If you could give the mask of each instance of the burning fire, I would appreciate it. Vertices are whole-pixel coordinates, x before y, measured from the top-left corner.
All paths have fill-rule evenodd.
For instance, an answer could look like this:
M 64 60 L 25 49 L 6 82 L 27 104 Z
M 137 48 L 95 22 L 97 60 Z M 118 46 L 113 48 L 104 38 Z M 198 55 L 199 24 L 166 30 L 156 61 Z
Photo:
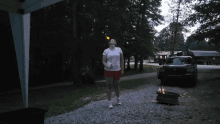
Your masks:
M 158 92 L 165 94 L 165 90 L 164 87 L 159 87 Z

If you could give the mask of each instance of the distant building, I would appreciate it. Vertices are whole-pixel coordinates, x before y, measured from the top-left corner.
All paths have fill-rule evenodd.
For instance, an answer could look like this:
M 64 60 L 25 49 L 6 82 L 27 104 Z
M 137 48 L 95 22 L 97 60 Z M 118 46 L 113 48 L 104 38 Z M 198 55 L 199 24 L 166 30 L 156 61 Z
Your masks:
M 210 51 L 194 50 L 189 50 L 187 51 L 174 51 L 174 55 L 176 56 L 177 55 L 181 56 L 183 55 L 188 56 L 192 56 L 197 63 L 198 64 L 210 65 L 215 64 L 215 65 L 220 64 L 220 53 L 216 51 Z M 159 51 L 154 54 L 154 62 L 161 62 L 166 60 L 166 58 L 171 56 L 171 52 L 169 51 Z
M 165 61 L 167 57 L 171 56 L 171 52 L 169 51 L 159 51 L 155 53 L 154 54 L 154 62 L 159 62 L 161 60 Z M 181 52 L 183 51 L 174 51 L 174 55 L 176 55 Z
M 192 55 L 195 59 L 198 64 L 210 65 L 211 64 L 220 64 L 220 53 L 216 51 L 208 51 L 194 50 L 190 50 L 186 52 L 188 53 L 186 54 Z

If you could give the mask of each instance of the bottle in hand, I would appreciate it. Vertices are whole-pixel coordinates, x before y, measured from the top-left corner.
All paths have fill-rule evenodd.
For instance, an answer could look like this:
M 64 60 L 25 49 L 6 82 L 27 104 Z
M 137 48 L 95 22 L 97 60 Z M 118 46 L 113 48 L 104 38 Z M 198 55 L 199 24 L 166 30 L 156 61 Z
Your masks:
M 112 69 L 113 67 L 111 63 L 111 65 L 109 64 L 107 65 L 108 69 Z

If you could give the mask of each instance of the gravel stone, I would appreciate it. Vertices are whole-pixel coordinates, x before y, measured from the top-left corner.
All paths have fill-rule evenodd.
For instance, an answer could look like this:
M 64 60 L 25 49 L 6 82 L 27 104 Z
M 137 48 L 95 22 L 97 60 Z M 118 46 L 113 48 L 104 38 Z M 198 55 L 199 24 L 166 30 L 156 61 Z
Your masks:
M 107 99 L 98 101 L 92 102 L 85 106 L 77 109 L 74 111 L 53 117 L 45 119 L 45 124 L 52 124 L 50 123 L 57 124 L 61 123 L 76 124 L 99 124 L 97 123 L 106 124 L 113 123 L 134 124 L 154 124 L 167 123 L 167 122 L 171 123 L 175 123 L 178 121 L 182 124 L 181 120 L 191 120 L 196 118 L 190 113 L 190 109 L 185 103 L 195 100 L 192 97 L 188 98 L 179 97 L 180 105 L 174 105 L 169 106 L 165 104 L 161 104 L 150 102 L 155 99 L 157 95 L 156 92 L 159 86 L 150 85 L 144 89 L 128 93 L 121 95 L 121 99 L 122 103 L 121 105 L 116 105 L 116 97 L 112 98 L 113 104 L 113 109 L 108 109 Z M 165 87 L 166 91 L 174 92 L 182 94 L 184 91 L 183 89 L 176 87 Z

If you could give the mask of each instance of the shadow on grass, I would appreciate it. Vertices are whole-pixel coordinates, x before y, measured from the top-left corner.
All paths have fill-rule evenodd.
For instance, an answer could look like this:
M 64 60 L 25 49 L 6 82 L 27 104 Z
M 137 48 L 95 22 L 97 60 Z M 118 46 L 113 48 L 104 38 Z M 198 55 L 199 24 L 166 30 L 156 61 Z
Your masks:
M 96 97 L 101 95 L 99 94 L 105 94 L 106 92 L 106 86 L 105 82 L 103 83 L 101 82 L 95 86 L 92 86 L 76 87 L 72 85 L 68 86 L 51 87 L 49 88 L 42 89 L 31 91 L 29 93 L 29 106 L 27 107 L 33 107 L 42 108 L 48 110 L 48 111 L 49 112 L 45 113 L 45 118 L 48 118 L 52 116 L 56 116 L 62 114 L 73 111 L 76 109 L 88 104 L 92 101 L 96 101 L 102 99 L 107 99 L 104 97 L 100 98 Z M 19 94 L 14 94 L 5 96 L 4 95 L 5 99 L 1 104 L 0 109 L 0 113 L 19 109 L 24 108 L 22 99 L 22 95 L 21 93 Z M 123 90 L 128 89 L 132 89 L 145 84 L 148 83 L 145 79 L 137 79 L 135 80 L 125 81 L 121 81 L 120 84 L 120 88 Z M 84 99 L 87 98 L 89 99 Z
M 52 102 L 48 103 L 50 107 L 49 111 L 45 114 L 46 119 L 48 117 L 59 115 L 62 114 L 66 112 L 70 112 L 76 109 L 88 104 L 92 101 L 96 101 L 101 100 L 95 96 L 97 96 L 101 94 L 105 94 L 106 92 L 106 84 L 101 82 L 102 83 L 97 84 L 97 87 L 85 87 L 77 92 L 74 92 L 74 94 L 57 99 L 54 99 Z M 128 81 L 124 81 L 120 82 L 120 88 L 125 90 L 126 89 L 132 89 L 145 84 L 149 82 L 146 82 L 146 79 L 138 79 L 136 80 Z M 82 98 L 82 97 L 85 98 L 91 98 L 87 100 L 80 99 Z M 104 99 L 106 98 L 102 98 L 100 99 Z M 66 92 L 68 92 L 67 90 Z
M 104 82 L 100 82 L 93 86 L 89 86 L 77 87 L 73 85 L 66 86 L 52 87 L 48 88 L 29 91 L 29 107 L 33 107 L 42 108 L 48 110 L 48 111 L 49 112 L 45 113 L 45 118 L 62 114 L 73 111 L 76 109 L 88 104 L 92 101 L 95 101 L 100 100 L 100 98 L 96 98 L 96 96 L 100 96 L 100 94 L 105 94 L 106 92 L 106 83 Z M 19 109 L 24 108 L 22 96 L 21 92 L 16 94 L 9 94 L 4 96 L 0 96 L 1 98 L 4 97 L 4 101 L 1 104 L 0 109 L 0 113 Z M 121 90 L 137 88 L 137 87 L 148 83 L 145 79 L 144 79 L 137 79 L 133 80 L 127 81 L 122 81 L 120 82 L 120 86 Z M 123 76 L 127 76 L 135 74 L 148 73 L 155 72 L 157 67 L 156 66 L 152 66 L 144 65 L 144 70 L 140 72 L 137 70 L 138 71 L 131 70 L 125 72 L 127 73 Z M 85 98 L 89 98 L 87 99 L 85 101 Z M 105 99 L 106 98 L 101 98 L 101 99 Z

